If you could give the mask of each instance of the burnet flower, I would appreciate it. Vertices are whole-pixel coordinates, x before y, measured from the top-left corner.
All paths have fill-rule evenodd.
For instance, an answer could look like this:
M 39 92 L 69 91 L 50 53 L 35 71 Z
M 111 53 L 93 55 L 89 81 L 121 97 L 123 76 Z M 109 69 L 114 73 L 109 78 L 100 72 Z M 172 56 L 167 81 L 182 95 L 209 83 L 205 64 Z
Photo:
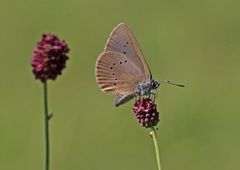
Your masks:
M 144 127 L 148 128 L 156 126 L 159 121 L 159 112 L 157 110 L 157 106 L 154 102 L 154 101 L 149 98 L 142 98 L 138 100 L 134 103 L 133 110 L 135 116 L 138 120 L 139 123 Z
M 61 40 L 56 36 L 51 34 L 43 34 L 42 37 L 41 41 L 37 43 L 37 45 L 33 53 L 32 61 L 31 62 L 33 74 L 35 75 L 35 78 L 40 80 L 44 82 L 49 79 L 55 80 L 57 76 L 61 74 L 62 70 L 66 67 L 66 62 L 68 59 L 67 53 L 70 51 L 66 42 Z

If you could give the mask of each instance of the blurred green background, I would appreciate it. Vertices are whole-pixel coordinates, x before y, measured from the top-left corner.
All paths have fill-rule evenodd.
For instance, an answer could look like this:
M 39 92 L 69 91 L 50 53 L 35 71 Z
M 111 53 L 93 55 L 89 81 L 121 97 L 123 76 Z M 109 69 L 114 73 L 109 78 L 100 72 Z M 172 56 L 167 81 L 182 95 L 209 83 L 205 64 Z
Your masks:
M 112 29 L 121 22 L 127 23 L 139 41 L 155 79 L 167 79 L 188 85 L 184 89 L 162 84 L 159 88 L 157 102 L 161 117 L 158 133 L 163 170 L 235 170 L 240 169 L 240 127 L 239 123 L 240 69 L 240 13 L 239 8 L 240 2 L 236 0 L 205 0 L 201 1 L 163 0 L 148 1 L 130 0 L 115 1 L 111 0 L 102 1 L 98 0 L 26 0 L 22 1 L 12 0 L 0 0 L 0 19 L 1 23 L 0 32 L 0 74 L 1 78 L 0 89 L 0 170 L 44 170 L 44 133 L 42 84 L 35 80 L 31 72 L 30 60 L 33 50 L 42 33 L 53 33 L 68 42 L 71 49 L 70 58 L 62 75 L 54 82 L 49 82 L 49 94 L 50 110 L 54 115 L 50 124 L 51 146 L 51 170 L 153 170 L 157 169 L 153 144 L 147 130 L 140 127 L 133 115 L 132 110 L 133 101 L 118 108 L 114 106 L 114 96 L 103 94 L 96 84 L 94 72 L 96 58 L 103 50 L 106 41 Z

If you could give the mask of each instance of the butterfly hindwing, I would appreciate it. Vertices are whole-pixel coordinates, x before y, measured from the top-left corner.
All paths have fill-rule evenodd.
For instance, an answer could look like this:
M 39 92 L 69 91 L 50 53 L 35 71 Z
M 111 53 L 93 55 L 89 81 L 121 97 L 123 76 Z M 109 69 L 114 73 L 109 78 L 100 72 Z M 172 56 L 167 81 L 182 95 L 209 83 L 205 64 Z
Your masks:
M 118 106 L 123 104 L 127 102 L 133 98 L 136 97 L 136 94 L 134 93 L 130 94 L 127 94 L 119 95 L 118 94 L 115 100 L 115 105 Z

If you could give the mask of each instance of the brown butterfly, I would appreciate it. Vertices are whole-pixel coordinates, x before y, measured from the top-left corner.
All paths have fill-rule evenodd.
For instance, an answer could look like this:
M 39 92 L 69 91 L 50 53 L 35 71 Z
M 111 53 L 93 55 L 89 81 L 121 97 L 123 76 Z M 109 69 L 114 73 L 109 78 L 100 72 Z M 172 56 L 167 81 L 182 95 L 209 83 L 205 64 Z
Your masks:
M 125 23 L 121 23 L 114 28 L 109 38 L 106 43 L 105 50 L 101 53 L 96 62 L 95 75 L 96 73 L 96 80 L 100 87 L 103 92 L 111 93 L 117 96 L 115 102 L 116 107 L 123 104 L 131 99 L 136 96 L 141 96 L 153 94 L 152 90 L 159 87 L 160 83 L 152 79 L 151 71 L 150 70 L 138 43 L 133 34 Z M 167 80 L 162 80 L 161 82 L 169 83 L 183 87 L 183 85 L 174 84 Z

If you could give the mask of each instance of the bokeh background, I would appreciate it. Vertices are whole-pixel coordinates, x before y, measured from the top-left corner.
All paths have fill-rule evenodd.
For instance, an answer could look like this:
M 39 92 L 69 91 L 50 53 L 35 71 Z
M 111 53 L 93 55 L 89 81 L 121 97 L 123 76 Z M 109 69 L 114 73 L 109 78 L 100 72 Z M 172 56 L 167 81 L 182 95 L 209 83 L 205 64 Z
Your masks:
M 97 0 L 26 0 L 22 1 L 12 0 L 0 0 L 0 60 L 0 170 L 44 170 L 44 124 L 42 84 L 32 76 L 30 63 L 33 50 L 42 33 L 53 33 L 68 42 L 71 49 L 70 58 L 62 76 L 53 82 L 49 82 L 49 94 L 50 110 L 54 115 L 50 124 L 51 146 L 51 170 L 144 170 L 157 169 L 153 144 L 147 129 L 140 127 L 133 115 L 132 110 L 133 101 L 118 108 L 114 107 L 114 96 L 103 94 L 96 84 L 94 72 L 96 58 L 102 51 L 106 41 L 112 29 L 121 22 L 126 22 L 135 34 L 150 66 L 155 79 L 166 79 L 185 84 L 187 88 L 179 88 L 168 85 L 163 85 L 159 88 L 157 102 L 161 117 L 158 133 L 160 147 L 162 166 L 164 170 L 235 170 L 240 169 L 240 127 L 239 123 L 240 69 L 240 13 L 239 8 L 240 2 L 236 0 L 205 0 L 201 1 L 163 0 L 142 1 L 138 0 L 125 0 L 119 1 L 107 0 L 103 1 Z

